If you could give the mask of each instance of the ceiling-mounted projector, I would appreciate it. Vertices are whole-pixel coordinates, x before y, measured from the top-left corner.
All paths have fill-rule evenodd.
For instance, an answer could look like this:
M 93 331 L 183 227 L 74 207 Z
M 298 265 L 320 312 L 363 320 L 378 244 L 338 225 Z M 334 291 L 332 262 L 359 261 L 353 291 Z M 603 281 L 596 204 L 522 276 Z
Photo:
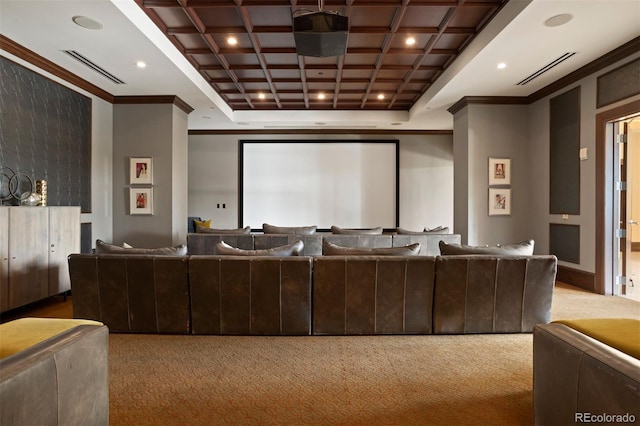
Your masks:
M 343 16 L 336 13 L 319 12 L 310 13 L 299 16 L 293 18 L 294 39 L 295 41 L 297 54 L 302 56 L 325 57 L 345 55 L 346 51 L 348 34 L 348 17 Z

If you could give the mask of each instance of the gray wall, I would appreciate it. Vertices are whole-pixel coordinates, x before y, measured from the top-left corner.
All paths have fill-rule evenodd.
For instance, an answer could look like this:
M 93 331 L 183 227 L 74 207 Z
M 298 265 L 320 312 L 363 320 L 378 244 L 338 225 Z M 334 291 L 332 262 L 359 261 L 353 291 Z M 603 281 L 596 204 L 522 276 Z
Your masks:
M 535 240 L 535 253 L 540 254 L 549 253 L 549 224 L 554 223 L 580 225 L 580 264 L 559 261 L 560 265 L 591 273 L 595 272 L 595 233 L 596 211 L 595 182 L 596 178 L 595 151 L 596 145 L 595 120 L 598 113 L 640 98 L 639 96 L 597 109 L 596 104 L 597 78 L 640 55 L 635 55 L 610 66 L 529 105 L 501 105 L 469 104 L 454 115 L 455 201 L 455 228 L 457 233 L 461 233 L 463 242 L 478 244 L 512 243 L 531 238 Z M 580 214 L 563 219 L 562 214 L 549 214 L 550 99 L 580 85 L 580 148 L 588 148 L 589 158 L 580 162 Z M 512 158 L 512 194 L 513 198 L 512 215 L 508 217 L 489 217 L 487 211 L 487 162 L 489 156 L 503 156 Z
M 456 200 L 456 215 L 455 229 L 464 230 L 462 240 L 471 245 L 490 245 L 514 243 L 532 238 L 529 215 L 532 201 L 528 195 L 528 185 L 529 165 L 527 150 L 526 126 L 527 122 L 526 107 L 510 105 L 484 105 L 470 104 L 454 123 L 455 182 Z M 511 216 L 488 216 L 488 167 L 490 157 L 509 158 L 511 162 L 511 191 L 512 197 Z
M 312 135 L 193 135 L 189 136 L 189 216 L 197 216 L 213 220 L 212 227 L 219 228 L 233 228 L 237 226 L 238 210 L 238 141 L 247 139 L 300 140 L 334 139 L 351 140 L 393 139 L 400 141 L 400 226 L 412 230 L 421 230 L 425 227 L 446 226 L 453 228 L 453 156 L 451 135 L 355 135 L 351 134 L 335 135 L 316 134 Z M 251 226 L 259 227 L 263 224 L 251 224 Z
M 186 113 L 171 104 L 116 104 L 114 108 L 113 181 L 113 242 L 117 244 L 127 243 L 135 247 L 157 247 L 186 242 L 186 220 L 184 214 L 187 197 L 185 185 L 187 169 L 186 152 Z M 153 157 L 153 215 L 130 215 L 129 196 L 129 157 Z

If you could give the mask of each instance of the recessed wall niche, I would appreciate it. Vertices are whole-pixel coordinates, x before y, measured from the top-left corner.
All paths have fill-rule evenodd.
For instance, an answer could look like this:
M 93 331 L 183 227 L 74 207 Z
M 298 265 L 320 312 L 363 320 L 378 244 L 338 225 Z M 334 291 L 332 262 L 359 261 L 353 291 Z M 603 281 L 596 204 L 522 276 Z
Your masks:
M 47 180 L 47 206 L 80 206 L 82 212 L 91 212 L 91 99 L 42 76 L 5 58 L 0 58 L 0 112 L 0 166 L 5 166 L 28 175 L 35 180 Z

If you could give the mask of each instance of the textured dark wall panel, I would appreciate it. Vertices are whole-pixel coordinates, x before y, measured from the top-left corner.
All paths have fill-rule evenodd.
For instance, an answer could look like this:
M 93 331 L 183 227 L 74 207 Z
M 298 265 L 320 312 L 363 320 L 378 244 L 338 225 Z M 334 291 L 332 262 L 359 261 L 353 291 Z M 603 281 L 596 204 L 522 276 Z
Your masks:
M 549 253 L 555 255 L 560 260 L 580 264 L 580 225 L 556 224 L 550 224 L 549 233 Z
M 628 98 L 640 93 L 640 59 L 637 59 L 597 78 L 597 107 L 602 107 L 613 103 L 620 100 Z
M 27 174 L 35 181 L 41 179 L 47 180 L 48 192 L 47 205 L 56 206 L 80 205 L 82 212 L 91 212 L 91 99 L 86 97 L 4 58 L 0 58 L 0 165 Z
M 580 162 L 579 158 L 580 140 L 580 86 L 550 100 L 550 214 L 580 214 Z

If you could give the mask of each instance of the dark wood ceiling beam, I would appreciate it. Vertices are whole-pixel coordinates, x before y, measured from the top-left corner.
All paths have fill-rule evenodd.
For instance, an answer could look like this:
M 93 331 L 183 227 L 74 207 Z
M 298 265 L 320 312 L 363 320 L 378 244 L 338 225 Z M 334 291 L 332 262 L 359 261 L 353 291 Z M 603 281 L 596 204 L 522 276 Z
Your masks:
M 307 71 L 325 71 L 332 72 L 338 70 L 338 64 L 313 64 L 304 66 Z M 352 64 L 348 65 L 344 64 L 341 69 L 348 71 L 374 71 L 375 65 L 357 64 Z M 383 64 L 380 69 L 386 71 L 409 71 L 413 70 L 413 66 L 407 65 Z M 255 64 L 233 64 L 229 66 L 231 70 L 262 70 L 262 66 Z M 299 70 L 299 65 L 279 64 L 271 64 L 268 69 L 275 70 Z M 204 71 L 224 71 L 226 69 L 220 65 L 199 65 L 197 68 Z M 442 66 L 422 65 L 417 69 L 420 71 L 442 71 Z
M 400 54 L 404 55 L 408 54 L 423 55 L 425 50 L 421 49 L 414 49 L 392 48 L 394 49 L 389 49 L 388 54 L 393 55 Z M 439 55 L 457 55 L 459 50 L 453 49 L 438 49 L 434 48 L 430 50 L 430 54 Z
M 398 88 L 392 99 L 393 104 L 398 98 L 398 97 L 404 90 L 409 83 L 414 84 L 413 77 L 420 67 L 427 55 L 433 50 L 435 45 L 438 41 L 458 11 L 458 7 L 451 7 L 441 22 L 439 27 L 440 29 L 439 33 L 431 38 L 425 47 L 423 54 L 414 62 L 413 70 L 408 73 L 403 82 Z M 458 5 L 463 5 L 466 0 L 458 0 Z
M 411 0 L 410 7 L 422 6 L 445 7 L 463 7 L 467 8 L 478 7 L 493 7 L 500 6 L 503 0 L 493 0 L 477 1 L 461 4 L 456 0 Z M 289 0 L 245 0 L 240 2 L 240 6 L 260 6 L 264 7 L 277 6 L 311 7 L 313 10 L 317 10 L 318 0 L 303 0 L 299 1 Z M 377 0 L 375 3 L 370 0 L 357 0 L 350 3 L 355 7 L 361 6 L 372 7 L 394 7 L 398 6 L 398 0 Z M 208 0 L 186 0 L 187 7 L 198 8 L 210 8 L 235 7 L 236 5 L 231 3 L 227 4 L 222 4 Z M 175 0 L 144 0 L 140 2 L 146 8 L 176 8 L 180 7 Z M 325 7 L 344 7 L 345 3 L 344 0 L 325 0 Z
M 333 98 L 333 108 L 336 109 L 337 107 L 340 91 L 341 93 L 341 83 L 343 79 L 343 75 L 345 63 L 345 55 L 341 55 L 338 59 L 335 86 L 335 95 Z M 345 16 L 349 17 L 351 12 L 351 6 L 354 0 L 347 0 L 347 6 L 344 12 Z
M 216 54 L 220 63 L 225 69 L 230 78 L 232 79 L 239 92 L 244 93 L 244 88 L 238 80 L 237 76 L 230 68 L 229 64 L 224 57 L 218 55 L 221 49 L 211 35 L 205 33 L 206 27 L 195 10 L 191 7 L 186 6 L 188 0 L 177 0 L 183 7 L 183 11 L 191 21 L 205 43 L 208 46 L 209 54 Z M 248 104 L 251 105 L 251 98 L 245 93 L 245 99 Z
M 376 60 L 375 69 L 373 72 L 369 83 L 362 98 L 360 108 L 364 110 L 370 94 L 376 81 L 384 60 L 385 55 L 391 48 L 391 44 L 395 36 L 395 32 L 399 27 L 406 12 L 408 4 L 410 0 L 403 0 L 402 5 L 396 8 L 390 27 L 391 33 L 385 36 L 384 42 L 381 47 L 382 52 L 381 53 Z
M 281 105 L 276 88 L 272 80 L 271 74 L 268 68 L 266 60 L 263 53 L 261 53 L 261 46 L 257 37 L 253 32 L 253 26 L 251 18 L 245 6 L 241 8 L 242 0 L 237 0 L 239 16 L 241 16 L 247 34 L 249 38 L 259 62 L 270 90 L 278 107 L 281 108 Z
M 354 34 L 374 34 L 385 35 L 393 32 L 389 27 L 374 27 L 354 26 L 349 29 L 349 33 Z M 208 27 L 201 33 L 214 34 L 243 34 L 246 30 L 240 26 L 219 26 L 217 27 Z M 263 33 L 267 34 L 272 33 L 278 33 L 289 34 L 293 32 L 293 26 L 254 26 L 252 32 L 258 34 Z M 397 35 L 404 34 L 438 34 L 438 27 L 402 27 L 396 30 Z M 171 27 L 167 29 L 167 34 L 178 35 L 196 34 L 200 32 L 191 27 Z M 459 34 L 466 35 L 475 33 L 475 28 L 461 27 L 452 27 L 446 29 L 445 34 Z

